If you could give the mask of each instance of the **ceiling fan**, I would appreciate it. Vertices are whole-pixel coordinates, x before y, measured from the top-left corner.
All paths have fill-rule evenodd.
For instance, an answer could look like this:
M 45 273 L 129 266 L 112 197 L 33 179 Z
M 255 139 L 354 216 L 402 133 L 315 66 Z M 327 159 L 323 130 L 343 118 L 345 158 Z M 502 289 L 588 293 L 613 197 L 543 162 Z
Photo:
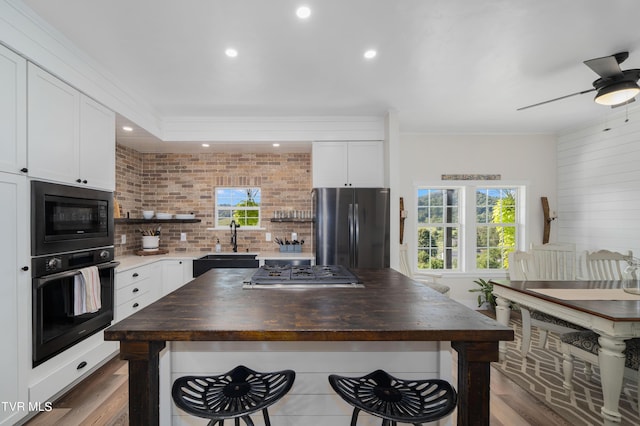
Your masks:
M 635 101 L 635 96 L 640 92 L 640 88 L 637 83 L 640 78 L 640 69 L 621 70 L 619 65 L 629 57 L 629 52 L 621 52 L 609 56 L 587 60 L 583 63 L 593 70 L 600 77 L 592 83 L 593 88 L 545 101 L 523 107 L 516 109 L 519 111 L 578 95 L 586 94 L 590 92 L 597 91 L 595 102 L 602 105 L 610 106 L 613 108 L 631 103 Z

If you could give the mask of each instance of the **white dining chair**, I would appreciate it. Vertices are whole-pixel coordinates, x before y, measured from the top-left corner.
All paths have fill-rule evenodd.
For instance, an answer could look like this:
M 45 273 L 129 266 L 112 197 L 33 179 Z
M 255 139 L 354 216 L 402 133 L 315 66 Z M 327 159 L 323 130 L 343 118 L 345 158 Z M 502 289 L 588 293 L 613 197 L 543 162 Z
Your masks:
M 626 254 L 615 252 L 607 250 L 601 250 L 592 252 L 585 252 L 585 260 L 588 277 L 589 280 L 619 280 L 623 279 L 623 273 L 629 262 L 633 260 L 633 254 L 630 249 Z
M 513 252 L 509 260 L 509 275 L 511 280 L 576 280 L 576 264 L 575 245 L 556 243 L 537 246 L 532 246 L 530 252 Z M 524 359 L 530 350 L 532 330 L 535 326 L 539 331 L 539 337 L 540 347 L 546 347 L 548 332 L 560 334 L 578 330 L 584 330 L 584 328 L 546 313 L 538 311 L 531 311 L 526 307 L 520 306 L 522 318 L 522 333 L 521 354 Z
M 563 386 L 568 390 L 572 390 L 573 362 L 574 358 L 580 358 L 584 363 L 584 373 L 590 381 L 593 370 L 593 365 L 598 365 L 598 351 L 600 347 L 597 334 L 592 331 L 581 331 L 579 332 L 568 332 L 560 336 L 561 346 L 563 357 L 563 369 L 564 379 Z M 585 252 L 584 256 L 588 279 L 594 281 L 611 281 L 612 286 L 618 280 L 623 279 L 623 272 L 627 265 L 634 258 L 631 249 L 626 254 L 605 250 L 590 252 Z M 638 370 L 640 366 L 640 339 L 626 340 L 627 346 L 625 353 L 625 369 L 624 376 L 638 383 Z M 638 401 L 638 409 L 640 412 L 640 401 Z M 600 289 L 604 283 L 599 283 Z M 601 377 L 601 381 L 607 379 Z

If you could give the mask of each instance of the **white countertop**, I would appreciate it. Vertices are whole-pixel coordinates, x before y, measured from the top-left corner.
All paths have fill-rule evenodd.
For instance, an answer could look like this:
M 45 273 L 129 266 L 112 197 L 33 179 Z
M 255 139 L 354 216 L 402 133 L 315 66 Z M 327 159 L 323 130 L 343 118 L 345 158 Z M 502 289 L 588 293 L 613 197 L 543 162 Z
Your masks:
M 142 266 L 163 260 L 191 260 L 199 258 L 209 254 L 232 255 L 238 255 L 255 254 L 257 260 L 277 259 L 298 260 L 315 260 L 315 254 L 307 252 L 282 252 L 274 251 L 272 252 L 223 252 L 217 253 L 213 252 L 209 253 L 197 252 L 172 252 L 167 254 L 142 256 L 136 255 L 129 255 L 116 257 L 116 261 L 121 262 L 115 270 L 118 272 Z
M 205 255 L 199 252 L 171 252 L 173 253 L 154 255 L 148 255 L 144 256 L 134 255 L 119 256 L 114 259 L 120 263 L 116 269 L 116 272 L 124 271 L 133 268 L 142 266 L 163 260 L 192 260 Z

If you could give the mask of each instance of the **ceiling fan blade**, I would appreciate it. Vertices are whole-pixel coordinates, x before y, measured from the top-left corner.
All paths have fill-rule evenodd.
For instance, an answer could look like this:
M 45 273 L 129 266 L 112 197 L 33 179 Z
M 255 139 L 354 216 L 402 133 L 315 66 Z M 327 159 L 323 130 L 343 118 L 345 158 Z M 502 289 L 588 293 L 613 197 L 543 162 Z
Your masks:
M 605 78 L 622 75 L 622 71 L 619 65 L 628 55 L 627 51 L 618 54 L 584 61 L 585 66 L 586 65 L 603 78 Z
M 593 88 L 591 89 L 590 89 L 574 93 L 553 99 L 534 104 L 523 107 L 517 109 L 517 111 L 519 111 L 523 110 L 542 105 L 556 101 L 564 99 L 578 95 L 580 95 L 595 91 L 597 89 Z

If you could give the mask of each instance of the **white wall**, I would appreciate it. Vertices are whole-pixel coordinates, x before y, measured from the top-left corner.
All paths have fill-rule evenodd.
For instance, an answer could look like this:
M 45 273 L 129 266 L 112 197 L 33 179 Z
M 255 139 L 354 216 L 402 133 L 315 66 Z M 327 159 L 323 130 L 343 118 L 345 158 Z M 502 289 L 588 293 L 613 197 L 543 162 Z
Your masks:
M 625 122 L 626 112 L 621 108 L 605 120 L 559 135 L 557 148 L 558 170 L 558 240 L 565 242 L 575 243 L 577 251 L 605 249 L 625 252 L 632 249 L 636 256 L 640 256 L 640 109 L 629 110 L 629 121 Z
M 554 135 L 446 135 L 424 134 L 401 134 L 399 178 L 399 188 L 391 188 L 395 197 L 405 197 L 405 207 L 414 205 L 414 184 L 441 184 L 441 174 L 500 174 L 503 181 L 523 183 L 527 185 L 526 215 L 528 231 L 524 243 L 526 248 L 531 243 L 538 244 L 542 243 L 543 219 L 540 197 L 544 196 L 548 197 L 551 208 L 556 210 L 556 141 Z M 475 298 L 478 294 L 467 291 L 475 285 L 471 281 L 480 277 L 474 274 L 448 274 L 439 279 L 441 283 L 451 286 L 451 297 L 472 307 L 476 307 Z M 411 255 L 414 249 L 412 235 L 415 231 L 415 214 L 411 210 L 405 224 L 405 242 L 409 244 L 410 264 L 413 269 L 414 262 Z M 552 226 L 551 242 L 554 240 L 554 227 Z

